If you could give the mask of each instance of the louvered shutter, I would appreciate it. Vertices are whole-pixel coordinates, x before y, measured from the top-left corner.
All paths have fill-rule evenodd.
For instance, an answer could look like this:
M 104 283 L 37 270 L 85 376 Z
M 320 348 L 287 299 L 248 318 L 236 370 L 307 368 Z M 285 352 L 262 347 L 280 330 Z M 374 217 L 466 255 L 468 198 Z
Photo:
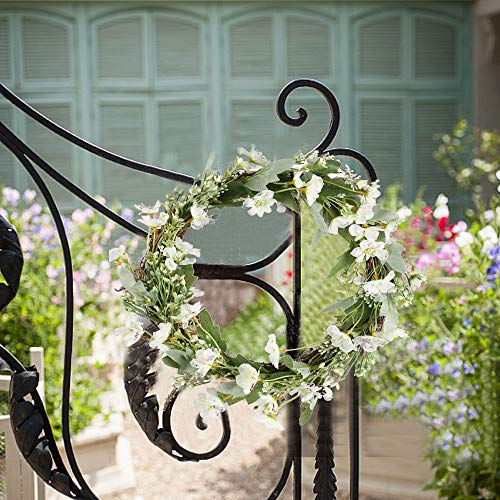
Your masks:
M 451 78 L 455 76 L 456 72 L 456 58 L 457 37 L 456 30 L 452 25 L 427 18 L 417 18 L 415 24 L 415 55 L 416 59 L 415 64 L 415 76 L 418 78 Z
M 287 19 L 286 26 L 287 54 L 287 73 L 289 77 L 328 78 L 331 69 L 330 65 L 331 57 L 330 30 L 328 24 L 316 21 L 306 17 L 291 17 Z
M 15 168 L 22 168 L 21 164 L 15 165 L 14 155 L 2 144 L 0 144 L 0 185 L 16 187 L 16 182 Z M 8 128 L 12 130 L 13 120 L 13 109 L 8 104 L 0 106 L 0 121 L 5 124 Z
M 59 172 L 75 182 L 74 167 L 74 153 L 71 144 L 51 132 L 33 120 L 25 118 L 26 143 L 43 159 Z M 63 127 L 70 129 L 72 128 L 71 117 L 71 104 L 61 103 L 45 104 L 34 104 L 34 107 L 49 118 Z M 66 206 L 70 203 L 74 203 L 74 199 L 64 188 L 59 186 L 55 181 L 49 180 L 45 177 L 48 181 L 53 194 L 56 200 Z
M 425 197 L 431 203 L 437 195 L 442 192 L 450 193 L 453 184 L 445 171 L 438 164 L 433 158 L 433 153 L 437 146 L 435 135 L 438 134 L 448 133 L 454 125 L 458 115 L 457 103 L 453 100 L 444 100 L 439 100 L 417 101 L 415 112 L 416 170 L 417 186 L 423 185 L 426 186 Z
M 396 15 L 368 21 L 359 27 L 358 48 L 358 68 L 359 76 L 364 77 L 398 77 L 401 73 L 401 50 L 402 46 L 401 33 L 401 17 Z
M 231 104 L 230 121 L 228 125 L 229 138 L 227 155 L 231 158 L 236 154 L 236 149 L 240 146 L 247 148 L 254 144 L 267 155 L 272 159 L 277 154 L 278 140 L 278 121 L 274 109 L 274 99 L 258 100 L 236 99 Z
M 177 102 L 163 103 L 159 104 L 159 124 L 158 122 L 160 156 L 159 161 L 162 166 L 195 176 L 202 171 L 204 165 L 203 152 L 203 116 L 201 103 L 185 102 Z
M 200 76 L 201 71 L 200 36 L 200 30 L 198 25 L 192 22 L 175 18 L 162 17 L 155 18 L 156 47 L 156 73 L 159 78 L 186 77 Z
M 403 136 L 402 111 L 402 101 L 387 99 L 363 98 L 359 105 L 360 111 L 359 115 L 360 131 L 360 149 L 370 160 L 375 167 L 381 182 L 386 186 L 398 182 L 402 182 L 402 160 L 401 153 Z
M 0 81 L 6 82 L 12 79 L 11 71 L 10 50 L 11 46 L 9 38 L 9 22 L 8 18 L 0 18 Z
M 99 108 L 99 122 L 100 138 L 99 143 L 109 150 L 130 158 L 146 162 L 145 134 L 146 120 L 144 104 L 135 102 L 133 103 L 102 103 Z M 149 202 L 155 193 L 150 198 L 145 187 L 146 182 L 155 189 L 156 178 L 151 177 L 139 172 L 107 162 L 102 162 L 98 168 L 101 173 L 102 183 L 101 193 L 110 200 L 119 200 L 123 202 Z
M 132 17 L 124 19 L 118 19 L 100 24 L 97 28 L 97 77 L 101 79 L 114 78 L 127 78 L 136 80 L 144 77 L 145 69 L 144 58 L 143 22 L 141 17 Z
M 240 22 L 231 26 L 230 31 L 228 48 L 230 52 L 230 76 L 238 78 L 250 77 L 255 78 L 271 77 L 273 74 L 273 40 L 272 31 L 273 25 L 271 17 L 256 17 Z
M 22 21 L 22 60 L 24 77 L 29 80 L 52 80 L 67 79 L 71 77 L 71 59 L 72 41 L 68 27 L 63 24 L 36 17 L 23 16 Z

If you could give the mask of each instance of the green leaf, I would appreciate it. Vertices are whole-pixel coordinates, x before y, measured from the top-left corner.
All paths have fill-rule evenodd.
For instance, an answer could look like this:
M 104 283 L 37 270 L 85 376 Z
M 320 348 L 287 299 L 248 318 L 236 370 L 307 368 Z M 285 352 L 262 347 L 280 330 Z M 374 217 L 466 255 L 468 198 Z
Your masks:
M 263 385 L 264 384 L 260 381 L 255 384 L 255 385 L 252 391 L 245 398 L 248 404 L 252 404 L 259 399 L 261 390 L 262 390 Z
M 274 193 L 274 197 L 277 201 L 281 203 L 294 212 L 298 212 L 298 208 L 296 199 L 293 196 L 294 191 L 283 191 L 285 192 Z
M 294 362 L 293 358 L 290 355 L 286 354 L 287 355 L 282 356 L 280 360 L 289 370 L 293 370 Z
M 200 312 L 199 316 L 199 320 L 200 324 L 203 329 L 201 332 L 199 332 L 202 337 L 206 337 L 207 334 L 203 331 L 204 329 L 212 337 L 222 351 L 225 351 L 227 348 L 226 342 L 222 338 L 220 334 L 220 327 L 214 324 L 212 319 L 209 313 L 205 309 Z
M 230 182 L 227 190 L 219 196 L 218 201 L 223 205 L 229 206 L 230 205 L 241 205 L 241 201 L 233 201 L 239 199 L 248 197 L 252 194 L 245 186 L 241 180 Z
M 300 416 L 299 421 L 299 423 L 301 426 L 306 424 L 310 419 L 314 411 L 309 408 L 308 408 L 304 410 Z
M 224 382 L 220 384 L 217 388 L 217 391 L 223 394 L 225 394 L 233 396 L 239 398 L 245 395 L 244 394 L 244 393 L 241 387 L 240 387 L 233 381 L 229 382 Z
M 395 271 L 399 273 L 406 273 L 406 265 L 404 260 L 402 256 L 402 252 L 406 249 L 403 246 L 395 242 L 391 242 L 387 247 L 388 251 L 388 258 L 386 264 L 390 266 Z
M 332 311 L 339 309 L 343 309 L 344 310 L 350 307 L 356 302 L 356 298 L 355 296 L 351 296 L 337 301 L 329 306 L 321 310 L 321 313 L 324 313 Z
M 187 288 L 189 288 L 194 285 L 194 284 L 197 280 L 197 278 L 194 274 L 194 270 L 193 265 L 188 265 L 180 267 L 179 272 L 180 274 L 184 276 Z
M 167 356 L 164 356 L 162 360 L 163 360 L 163 363 L 170 367 L 177 369 L 178 369 L 180 365 L 177 363 L 171 358 Z
M 319 203 L 313 203 L 313 204 L 310 208 L 311 212 L 319 230 L 323 233 L 327 233 L 328 231 L 328 227 L 325 221 L 321 212 L 322 212 L 323 208 Z
M 334 265 L 328 275 L 328 279 L 336 274 L 341 270 L 349 268 L 355 260 L 355 256 L 351 256 L 350 249 L 338 257 Z
M 244 181 L 245 186 L 250 190 L 260 192 L 266 189 L 268 184 L 279 181 L 279 174 L 291 168 L 291 166 L 295 163 L 293 159 L 289 158 L 290 159 L 282 159 L 271 163 Z
M 399 219 L 398 215 L 394 212 L 383 207 L 379 205 L 375 205 L 373 209 L 374 217 L 374 219 L 379 221 L 382 222 L 388 223 L 399 220 Z

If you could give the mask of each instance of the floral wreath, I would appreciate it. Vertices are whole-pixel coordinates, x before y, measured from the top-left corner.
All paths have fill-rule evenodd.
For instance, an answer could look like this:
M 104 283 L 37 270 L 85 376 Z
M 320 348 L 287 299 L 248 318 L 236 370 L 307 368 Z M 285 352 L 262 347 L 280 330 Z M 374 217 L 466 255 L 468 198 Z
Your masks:
M 257 419 L 272 427 L 281 427 L 276 416 L 287 403 L 299 398 L 303 407 L 300 423 L 308 421 L 318 399 L 331 400 L 332 392 L 353 368 L 356 376 L 364 375 L 375 361 L 374 354 L 378 347 L 406 334 L 398 325 L 397 306 L 409 303 L 413 292 L 423 280 L 403 258 L 404 248 L 392 238 L 399 222 L 398 215 L 378 205 L 376 201 L 380 194 L 378 181 L 369 183 L 361 178 L 334 156 L 314 152 L 271 162 L 259 151 L 240 148 L 236 158 L 224 174 L 213 172 L 209 164 L 195 184 L 186 191 L 177 188 L 162 202 L 158 201 L 152 206 L 136 205 L 141 214 L 140 222 L 149 227 L 146 252 L 138 266 L 131 262 L 123 246 L 110 250 L 110 260 L 118 264 L 118 274 L 124 288 L 124 305 L 132 314 L 124 328 L 129 337 L 129 346 L 143 338 L 160 351 L 165 364 L 178 370 L 173 382 L 179 390 L 216 381 L 218 385 L 199 396 L 195 402 L 202 418 L 217 416 L 232 404 L 244 400 L 251 406 Z M 262 363 L 228 352 L 226 344 L 208 312 L 197 299 L 204 293 L 194 287 L 193 264 L 201 252 L 182 238 L 189 229 L 200 230 L 214 220 L 216 210 L 241 204 L 251 216 L 261 217 L 275 209 L 279 212 L 289 210 L 297 212 L 303 203 L 311 209 L 318 227 L 318 237 L 340 235 L 349 247 L 337 260 L 328 275 L 352 286 L 352 295 L 324 309 L 336 312 L 336 322 L 327 327 L 323 340 L 303 348 L 295 355 L 278 345 L 275 334 L 270 334 L 265 348 L 270 362 Z M 143 318 L 152 321 L 152 327 L 144 329 Z

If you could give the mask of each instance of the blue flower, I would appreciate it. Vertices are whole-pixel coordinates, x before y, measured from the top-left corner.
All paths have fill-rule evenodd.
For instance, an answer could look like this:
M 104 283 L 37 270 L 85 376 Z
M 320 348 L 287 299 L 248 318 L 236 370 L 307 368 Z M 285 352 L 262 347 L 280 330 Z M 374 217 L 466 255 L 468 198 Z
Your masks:
M 436 361 L 431 365 L 429 366 L 428 371 L 429 374 L 434 375 L 436 376 L 441 374 L 442 370 L 441 369 L 441 364 L 437 361 Z
M 472 322 L 472 319 L 471 318 L 467 318 L 463 321 L 463 325 L 467 327 L 470 327 Z

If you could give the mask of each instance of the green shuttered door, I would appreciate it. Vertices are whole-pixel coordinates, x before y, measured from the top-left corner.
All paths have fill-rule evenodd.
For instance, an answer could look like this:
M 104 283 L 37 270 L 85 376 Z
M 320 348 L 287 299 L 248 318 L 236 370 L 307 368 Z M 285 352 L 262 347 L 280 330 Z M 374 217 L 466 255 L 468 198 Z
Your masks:
M 347 3 L 279 2 L 270 7 L 266 4 L 165 2 L 154 7 L 108 2 L 30 6 L 23 2 L 23 9 L 11 4 L 0 13 L 0 79 L 33 105 L 63 125 L 118 153 L 191 174 L 200 172 L 209 153 L 215 149 L 222 162 L 230 160 L 237 146 L 255 144 L 272 157 L 293 154 L 297 147 L 311 148 L 321 140 L 327 129 L 330 116 L 322 99 L 311 91 L 300 91 L 290 101 L 290 114 L 300 105 L 308 109 L 310 117 L 302 129 L 288 128 L 278 121 L 273 110 L 279 89 L 292 77 L 319 78 L 334 90 L 341 104 L 342 122 L 336 144 L 358 148 L 370 156 L 384 182 L 403 182 L 408 197 L 413 196 L 419 185 L 426 184 L 431 198 L 452 183 L 433 161 L 434 134 L 448 131 L 460 113 L 470 114 L 470 6 L 468 2 Z M 0 107 L 0 118 L 15 128 L 41 155 L 87 190 L 126 202 L 153 201 L 172 186 L 167 182 L 148 182 L 134 172 L 104 163 L 70 148 L 2 103 Z M 23 188 L 30 185 L 23 173 L 16 171 L 8 153 L 0 150 L 0 173 L 3 183 Z M 58 195 L 68 209 L 75 202 L 60 189 Z

